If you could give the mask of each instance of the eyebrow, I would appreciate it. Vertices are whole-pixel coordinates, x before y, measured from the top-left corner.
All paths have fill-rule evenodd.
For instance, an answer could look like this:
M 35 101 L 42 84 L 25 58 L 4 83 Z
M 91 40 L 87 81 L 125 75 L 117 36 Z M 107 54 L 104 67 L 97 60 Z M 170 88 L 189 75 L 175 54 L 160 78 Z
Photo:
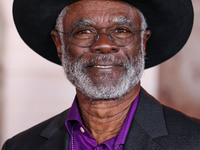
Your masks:
M 94 22 L 90 19 L 80 19 L 82 20 L 78 20 L 74 22 L 72 26 L 73 28 L 87 26 L 89 26 Z
M 133 29 L 137 28 L 135 26 L 129 18 L 125 17 L 115 17 L 115 19 L 114 17 L 112 21 L 116 24 L 118 25 L 122 25 L 129 24 Z
M 128 17 L 117 17 L 113 18 L 111 22 L 113 22 L 115 24 L 120 25 L 124 25 L 128 24 L 129 25 L 134 29 L 135 29 L 135 26 L 132 22 Z M 73 23 L 73 26 L 72 24 L 73 29 L 77 27 L 81 27 L 90 26 L 94 23 L 92 19 L 80 19 L 82 20 L 78 20 Z

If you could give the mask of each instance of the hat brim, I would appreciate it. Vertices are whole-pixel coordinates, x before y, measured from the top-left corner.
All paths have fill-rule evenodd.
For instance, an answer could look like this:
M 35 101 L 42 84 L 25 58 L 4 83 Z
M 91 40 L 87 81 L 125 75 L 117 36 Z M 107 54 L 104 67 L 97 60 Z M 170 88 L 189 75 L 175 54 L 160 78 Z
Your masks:
M 125 1 L 139 9 L 144 15 L 147 21 L 149 29 L 153 32 L 147 43 L 146 50 L 145 68 L 149 68 L 159 64 L 167 60 L 173 56 L 179 51 L 181 50 L 184 45 L 187 41 L 191 32 L 193 24 L 194 14 L 191 0 L 168 0 L 164 1 L 156 0 L 125 0 Z M 51 37 L 50 32 L 55 26 L 56 20 L 59 14 L 64 7 L 73 3 L 77 1 L 77 0 L 35 0 L 14 0 L 13 9 L 13 15 L 15 24 L 18 31 L 21 37 L 27 45 L 37 53 L 48 60 L 55 63 L 60 65 L 61 63 L 57 55 L 56 48 Z

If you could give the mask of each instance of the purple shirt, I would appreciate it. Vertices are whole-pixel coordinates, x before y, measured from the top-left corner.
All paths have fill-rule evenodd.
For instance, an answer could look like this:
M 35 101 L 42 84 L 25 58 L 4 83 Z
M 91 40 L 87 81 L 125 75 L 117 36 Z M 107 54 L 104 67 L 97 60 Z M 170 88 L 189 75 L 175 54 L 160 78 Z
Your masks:
M 118 135 L 98 145 L 97 142 L 88 131 L 83 124 L 82 121 L 79 110 L 78 106 L 78 102 L 77 98 L 75 98 L 66 120 L 65 124 L 70 135 L 69 144 L 69 150 L 72 150 L 72 143 L 73 145 L 73 150 L 120 150 L 118 149 L 122 150 L 125 143 L 128 132 L 133 118 L 138 104 L 139 96 L 140 95 L 138 95 L 133 102 L 126 118 L 122 126 Z M 73 143 L 72 140 L 72 138 L 73 139 Z M 72 137 L 73 134 L 73 138 Z

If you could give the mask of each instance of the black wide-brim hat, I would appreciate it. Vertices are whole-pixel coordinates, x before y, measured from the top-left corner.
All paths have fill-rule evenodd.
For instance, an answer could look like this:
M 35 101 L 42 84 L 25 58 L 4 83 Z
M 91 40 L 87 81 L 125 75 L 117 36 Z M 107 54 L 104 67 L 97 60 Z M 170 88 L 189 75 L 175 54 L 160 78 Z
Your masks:
M 139 9 L 144 15 L 147 21 L 149 29 L 153 32 L 147 43 L 146 52 L 145 69 L 159 64 L 165 61 L 175 55 L 184 45 L 187 41 L 191 32 L 193 24 L 193 9 L 191 0 L 125 0 L 125 1 Z M 57 51 L 50 34 L 50 31 L 55 28 L 56 20 L 59 14 L 64 7 L 73 3 L 78 0 L 14 0 L 13 8 L 13 12 L 14 20 L 16 27 L 21 37 L 27 45 L 37 53 L 43 57 L 57 64 L 61 64 L 57 54 Z

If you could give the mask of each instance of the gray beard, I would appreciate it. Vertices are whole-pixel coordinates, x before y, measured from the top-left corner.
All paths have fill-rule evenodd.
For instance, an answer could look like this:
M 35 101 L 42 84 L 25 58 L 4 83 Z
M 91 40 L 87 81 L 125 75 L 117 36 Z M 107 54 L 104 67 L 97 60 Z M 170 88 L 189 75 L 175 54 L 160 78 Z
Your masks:
M 133 88 L 137 85 L 141 78 L 142 74 L 144 70 L 144 55 L 142 50 L 138 50 L 138 54 L 136 55 L 134 59 L 126 59 L 117 57 L 107 54 L 100 54 L 89 59 L 88 58 L 84 58 L 82 57 L 75 62 L 73 66 L 72 61 L 69 55 L 63 47 L 62 63 L 64 70 L 65 73 L 69 81 L 81 92 L 86 96 L 93 100 L 103 100 L 118 99 L 124 96 Z M 126 72 L 119 77 L 115 82 L 112 81 L 110 76 L 106 74 L 101 77 L 102 84 L 98 85 L 94 84 L 94 81 L 83 71 L 85 67 L 98 61 L 103 61 L 114 62 L 122 64 Z

